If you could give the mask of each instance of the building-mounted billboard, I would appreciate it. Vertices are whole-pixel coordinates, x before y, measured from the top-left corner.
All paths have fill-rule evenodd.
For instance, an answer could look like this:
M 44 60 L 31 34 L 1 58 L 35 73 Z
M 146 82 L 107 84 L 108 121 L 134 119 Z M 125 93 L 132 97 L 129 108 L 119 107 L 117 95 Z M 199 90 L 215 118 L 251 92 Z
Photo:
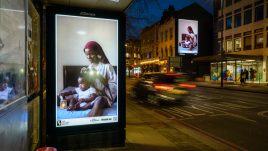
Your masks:
M 198 21 L 194 20 L 178 19 L 178 54 L 197 54 L 198 52 Z

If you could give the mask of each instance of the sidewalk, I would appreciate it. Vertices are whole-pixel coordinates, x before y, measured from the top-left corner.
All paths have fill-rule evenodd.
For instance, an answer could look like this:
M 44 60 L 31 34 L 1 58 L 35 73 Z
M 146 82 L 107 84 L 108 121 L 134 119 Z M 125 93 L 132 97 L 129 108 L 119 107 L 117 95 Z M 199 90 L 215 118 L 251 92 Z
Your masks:
M 260 93 L 264 93 L 268 94 L 268 83 L 251 82 L 249 81 L 242 85 L 241 86 L 240 82 L 234 83 L 236 82 L 225 82 L 223 83 L 223 87 L 221 87 L 221 82 L 219 81 L 208 81 L 206 82 L 190 82 L 194 84 L 195 84 L 200 87 L 210 87 L 214 88 L 227 89 L 241 91 L 251 92 Z
M 104 148 L 100 148 L 90 149 L 90 151 L 207 151 L 240 150 L 240 148 L 232 144 L 208 135 L 200 130 L 195 129 L 180 121 L 175 120 L 171 115 L 166 115 L 156 110 L 149 110 L 142 107 L 135 102 L 127 101 L 126 104 L 126 144 L 124 147 Z

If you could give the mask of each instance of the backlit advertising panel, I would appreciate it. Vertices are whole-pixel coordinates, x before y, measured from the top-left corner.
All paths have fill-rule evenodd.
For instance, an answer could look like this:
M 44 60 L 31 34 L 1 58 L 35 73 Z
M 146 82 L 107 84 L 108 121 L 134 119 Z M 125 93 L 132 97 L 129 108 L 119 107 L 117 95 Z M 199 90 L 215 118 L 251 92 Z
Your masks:
M 56 78 L 55 99 L 56 127 L 61 127 L 85 125 L 92 125 L 108 123 L 118 123 L 118 106 L 119 102 L 118 87 L 118 48 L 118 19 L 112 19 L 69 15 L 55 14 L 55 68 Z
M 197 54 L 198 52 L 198 21 L 193 20 L 179 19 L 178 20 L 178 53 L 181 54 Z

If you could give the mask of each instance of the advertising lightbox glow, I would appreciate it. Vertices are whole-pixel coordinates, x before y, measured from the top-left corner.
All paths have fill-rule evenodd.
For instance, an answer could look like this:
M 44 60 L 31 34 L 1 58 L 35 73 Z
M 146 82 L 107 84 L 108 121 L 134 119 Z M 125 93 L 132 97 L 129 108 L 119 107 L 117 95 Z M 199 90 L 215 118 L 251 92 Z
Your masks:
M 178 54 L 197 54 L 198 52 L 198 21 L 193 20 L 179 19 L 178 20 Z
M 60 127 L 97 124 L 110 123 L 114 123 L 118 122 L 118 81 L 117 72 L 118 74 L 118 20 L 93 17 L 87 17 L 55 14 L 55 19 L 56 53 L 55 51 L 56 61 L 56 93 L 55 103 L 56 113 L 56 127 Z M 79 68 L 75 70 L 67 71 L 71 68 Z M 71 84 L 70 80 L 75 81 Z

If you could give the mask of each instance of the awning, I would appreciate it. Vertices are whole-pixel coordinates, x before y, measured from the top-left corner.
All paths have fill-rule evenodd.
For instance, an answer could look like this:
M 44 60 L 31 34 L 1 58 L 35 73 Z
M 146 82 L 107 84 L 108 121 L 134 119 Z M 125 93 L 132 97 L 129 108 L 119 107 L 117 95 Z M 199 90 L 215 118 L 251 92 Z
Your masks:
M 259 56 L 247 55 L 229 54 L 224 54 L 222 59 L 220 55 L 205 56 L 197 57 L 193 58 L 193 61 L 196 62 L 220 62 L 221 60 L 226 61 L 243 60 L 250 60 L 248 59 L 252 60 L 261 61 L 263 60 L 263 56 Z

